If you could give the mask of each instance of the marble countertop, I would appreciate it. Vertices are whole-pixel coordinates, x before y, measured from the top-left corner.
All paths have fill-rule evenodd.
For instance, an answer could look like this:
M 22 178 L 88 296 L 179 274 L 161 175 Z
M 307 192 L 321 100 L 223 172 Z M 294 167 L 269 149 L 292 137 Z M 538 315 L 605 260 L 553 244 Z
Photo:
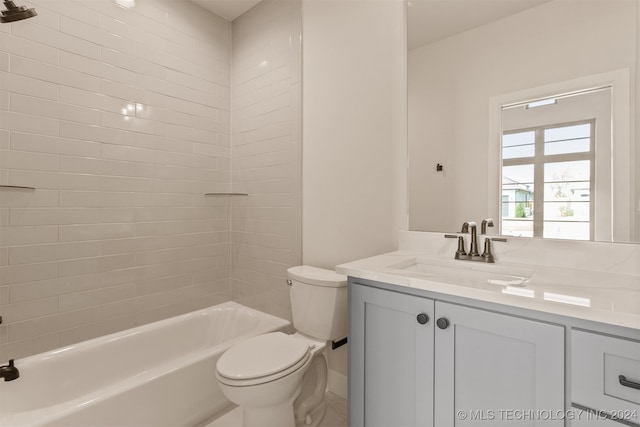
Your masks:
M 444 257 L 417 251 L 401 250 L 343 264 L 336 266 L 337 273 L 406 287 L 537 311 L 640 330 L 640 274 L 618 274 L 607 271 L 591 271 L 583 269 L 508 263 L 489 264 L 476 262 L 454 260 L 450 257 Z

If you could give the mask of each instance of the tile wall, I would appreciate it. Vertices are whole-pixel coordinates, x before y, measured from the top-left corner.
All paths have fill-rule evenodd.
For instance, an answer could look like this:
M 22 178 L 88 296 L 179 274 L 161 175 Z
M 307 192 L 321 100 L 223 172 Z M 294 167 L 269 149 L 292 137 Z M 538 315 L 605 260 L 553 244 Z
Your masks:
M 36 190 L 0 190 L 0 360 L 28 355 L 221 302 L 230 299 L 230 198 L 203 194 L 230 189 L 231 24 L 185 0 L 136 0 L 133 9 L 121 8 L 112 0 L 33 0 L 24 3 L 37 8 L 37 18 L 0 26 L 0 184 L 31 186 Z M 233 77 L 239 84 L 234 103 L 243 108 L 235 127 L 235 181 L 255 196 L 234 202 L 234 235 L 240 241 L 234 250 L 234 293 L 244 297 L 257 291 L 247 283 L 260 271 L 267 273 L 269 288 L 282 273 L 284 265 L 298 260 L 282 247 L 290 244 L 296 233 L 281 222 L 270 220 L 275 212 L 294 210 L 299 196 L 278 156 L 294 156 L 300 140 L 283 136 L 284 116 L 293 109 L 284 102 L 290 92 L 282 52 L 274 45 L 267 74 L 261 74 L 261 63 L 251 64 L 254 52 L 248 47 L 246 60 L 235 59 L 241 68 Z M 269 16 L 273 23 L 282 18 L 275 12 Z M 265 140 L 270 141 L 260 148 L 254 143 Z M 272 96 L 260 97 L 270 89 Z
M 232 184 L 234 191 L 245 192 L 249 196 L 233 196 L 231 204 L 232 255 L 231 288 L 234 300 L 284 318 L 290 318 L 289 288 L 286 284 L 286 268 L 301 264 L 301 184 L 302 180 L 301 157 L 301 0 L 264 0 L 255 7 L 233 21 L 232 102 Z

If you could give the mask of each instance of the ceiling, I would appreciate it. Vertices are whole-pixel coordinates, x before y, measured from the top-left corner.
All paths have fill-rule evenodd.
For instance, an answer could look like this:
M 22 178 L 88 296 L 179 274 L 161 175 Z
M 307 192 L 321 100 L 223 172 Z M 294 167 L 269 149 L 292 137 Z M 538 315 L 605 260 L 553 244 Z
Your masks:
M 194 2 L 229 21 L 232 21 L 239 16 L 260 2 L 260 0 L 190 0 Z
M 523 11 L 551 0 L 409 0 L 408 15 L 408 31 L 407 38 L 408 50 L 443 39 Z
M 443 39 L 520 12 L 551 0 L 408 0 L 408 50 Z M 261 0 L 190 0 L 231 22 L 239 16 L 257 4 Z

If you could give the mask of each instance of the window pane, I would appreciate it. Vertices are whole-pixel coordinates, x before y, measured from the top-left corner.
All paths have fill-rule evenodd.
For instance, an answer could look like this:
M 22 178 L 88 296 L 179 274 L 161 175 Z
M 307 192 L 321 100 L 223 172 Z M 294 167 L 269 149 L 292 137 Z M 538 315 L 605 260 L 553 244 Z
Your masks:
M 589 123 L 584 124 L 576 125 L 547 129 L 544 130 L 544 142 L 560 141 L 565 140 L 571 139 L 588 138 L 590 137 L 591 127 Z
M 502 139 L 502 146 L 507 147 L 519 145 L 527 145 L 535 143 L 535 131 L 525 131 L 527 132 L 522 132 L 506 134 L 503 134 Z
M 548 238 L 583 240 L 590 240 L 590 228 L 589 223 L 575 222 L 556 222 L 552 221 L 548 222 L 544 221 L 544 230 L 543 237 Z
M 547 220 L 568 222 L 566 221 L 584 221 L 588 222 L 590 219 L 590 202 L 544 202 L 544 219 Z
M 533 202 L 515 201 L 508 201 L 510 202 L 502 201 L 502 217 L 509 219 L 526 219 L 531 220 L 533 217 Z M 503 192 L 503 199 L 505 197 Z
M 560 141 L 547 143 L 544 144 L 544 155 L 566 154 L 571 153 L 590 152 L 590 142 L 591 142 L 589 138 L 583 138 L 585 139 L 580 139 Z
M 502 155 L 503 159 L 520 158 L 529 157 L 533 157 L 535 154 L 535 145 L 524 145 L 526 146 L 521 146 L 507 147 L 503 149 L 503 153 Z
M 502 223 L 501 234 L 504 235 L 526 237 L 533 237 L 533 221 L 529 220 L 503 220 Z
M 576 201 L 581 202 L 590 201 L 590 183 L 587 181 L 577 181 L 575 182 L 564 182 L 546 183 L 544 186 L 544 201 Z
M 590 181 L 590 168 L 591 162 L 588 160 L 582 160 L 580 161 L 557 162 L 551 163 L 545 163 L 544 168 L 544 177 L 545 183 L 553 182 L 572 181 Z
M 524 185 L 529 184 L 533 184 L 534 180 L 534 168 L 533 164 L 529 164 L 525 165 L 503 166 L 502 171 L 502 180 L 503 184 L 522 184 Z

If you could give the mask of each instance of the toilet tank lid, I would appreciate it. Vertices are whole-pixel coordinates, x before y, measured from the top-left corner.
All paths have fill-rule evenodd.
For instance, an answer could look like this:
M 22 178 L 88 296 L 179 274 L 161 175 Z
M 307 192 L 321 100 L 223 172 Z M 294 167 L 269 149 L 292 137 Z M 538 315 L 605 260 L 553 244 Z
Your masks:
M 347 284 L 347 276 L 338 274 L 331 270 L 310 266 L 302 265 L 304 266 L 298 266 L 292 267 L 287 270 L 289 279 L 302 282 L 311 285 L 333 287 L 345 287 Z

